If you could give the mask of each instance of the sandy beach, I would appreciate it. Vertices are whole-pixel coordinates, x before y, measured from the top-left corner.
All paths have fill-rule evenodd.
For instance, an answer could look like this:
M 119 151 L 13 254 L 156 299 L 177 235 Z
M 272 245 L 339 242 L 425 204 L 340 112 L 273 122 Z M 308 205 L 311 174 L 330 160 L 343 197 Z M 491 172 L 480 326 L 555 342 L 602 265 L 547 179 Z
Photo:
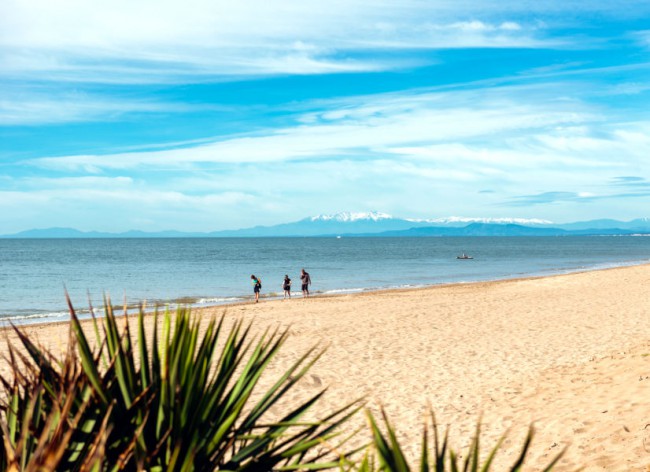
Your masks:
M 650 265 L 646 265 L 540 278 L 441 286 L 423 289 L 271 301 L 205 309 L 199 314 L 206 323 L 212 313 L 253 322 L 257 334 L 269 327 L 288 328 L 290 339 L 268 374 L 272 377 L 314 345 L 329 348 L 288 401 L 295 401 L 329 386 L 318 411 L 326 412 L 364 395 L 373 412 L 383 405 L 412 455 L 419 449 L 421 426 L 428 403 L 432 406 L 440 424 L 449 425 L 452 444 L 456 450 L 466 447 L 482 414 L 483 445 L 493 445 L 502 433 L 510 431 L 496 462 L 509 463 L 518 452 L 529 424 L 534 423 L 537 431 L 526 470 L 537 470 L 567 446 L 567 451 L 556 470 L 621 471 L 650 469 Z M 67 337 L 67 323 L 26 327 L 27 331 L 52 350 L 63 350 Z M 15 343 L 15 334 L 6 329 L 4 336 Z M 0 353 L 6 353 L 6 343 L 1 344 Z

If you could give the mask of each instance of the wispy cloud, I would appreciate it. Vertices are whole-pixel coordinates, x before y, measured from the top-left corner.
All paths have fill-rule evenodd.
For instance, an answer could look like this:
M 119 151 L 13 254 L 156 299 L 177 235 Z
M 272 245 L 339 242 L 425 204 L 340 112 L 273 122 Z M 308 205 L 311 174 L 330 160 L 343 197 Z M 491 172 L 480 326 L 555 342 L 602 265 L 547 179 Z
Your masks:
M 558 47 L 562 40 L 545 36 L 543 24 L 516 20 L 498 20 L 492 9 L 481 8 L 480 2 L 465 10 L 439 1 L 435 5 L 414 0 L 399 2 L 351 1 L 335 0 L 327 5 L 296 0 L 235 2 L 194 0 L 181 4 L 169 1 L 109 2 L 67 0 L 55 3 L 42 0 L 9 0 L 4 2 L 1 13 L 0 64 L 3 76 L 18 79 L 30 77 L 42 79 L 45 71 L 50 79 L 110 83 L 148 83 L 162 81 L 200 81 L 202 77 L 272 74 L 312 74 L 385 70 L 405 66 L 409 59 L 377 54 L 381 49 L 402 49 Z M 374 50 L 373 58 L 356 53 Z M 518 13 L 506 8 L 505 15 Z
M 644 30 L 640 31 L 637 31 L 632 34 L 632 36 L 642 47 L 646 48 L 650 48 L 650 30 Z
M 443 93 L 412 93 L 380 95 L 363 99 L 351 98 L 347 106 L 336 100 L 336 107 L 319 112 L 310 112 L 296 117 L 296 126 L 270 131 L 265 134 L 225 139 L 190 147 L 156 151 L 124 153 L 105 155 L 77 155 L 51 158 L 47 157 L 31 161 L 34 165 L 55 169 L 84 169 L 91 172 L 99 172 L 103 169 L 133 169 L 141 167 L 184 168 L 214 164 L 268 163 L 315 158 L 336 158 L 367 155 L 384 156 L 407 155 L 415 159 L 436 158 L 436 154 L 449 153 L 454 142 L 462 140 L 491 140 L 493 136 L 515 139 L 517 135 L 559 126 L 567 127 L 600 119 L 589 108 L 574 101 L 546 103 L 544 96 L 539 101 L 523 103 L 512 97 L 539 94 L 542 87 L 513 87 L 504 89 Z M 548 148 L 560 146 L 561 136 L 540 135 L 536 140 Z M 483 156 L 479 153 L 469 157 L 475 160 L 489 161 L 499 156 Z M 584 147 L 585 143 L 577 143 L 574 135 L 572 145 Z M 514 160 L 505 153 L 499 160 Z
M 544 192 L 538 194 L 518 196 L 510 200 L 509 204 L 513 206 L 527 206 L 543 204 L 550 204 L 562 202 L 590 201 L 596 197 L 590 194 L 581 194 L 574 192 Z
M 110 122 L 125 116 L 134 114 L 175 113 L 186 112 L 193 107 L 179 103 L 160 102 L 152 99 L 133 100 L 120 98 L 113 96 L 73 92 L 50 94 L 38 92 L 18 91 L 10 87 L 5 89 L 6 95 L 0 97 L 0 126 L 12 126 L 67 123 L 99 121 Z
M 650 202 L 647 185 L 650 177 L 650 116 L 647 111 L 649 31 L 630 32 L 650 16 L 650 4 L 632 0 L 569 2 L 558 0 L 531 2 L 467 0 L 333 0 L 327 3 L 296 0 L 229 2 L 222 0 L 157 0 L 100 2 L 96 0 L 7 0 L 0 3 L 0 131 L 7 150 L 0 171 L 0 226 L 23 229 L 42 219 L 43 224 L 101 230 L 98 214 L 121 228 L 206 230 L 271 223 L 348 208 L 373 209 L 423 218 L 460 214 L 500 217 L 540 217 L 560 221 L 573 211 L 632 218 Z
M 600 189 L 599 193 L 562 191 L 545 192 L 537 194 L 516 196 L 508 200 L 505 204 L 513 206 L 525 206 L 555 204 L 569 202 L 588 203 L 596 201 L 609 200 L 614 201 L 624 199 L 647 199 L 650 195 L 650 181 L 642 177 L 625 176 L 611 178 L 609 183 L 595 184 L 591 187 Z M 620 191 L 621 187 L 628 191 Z M 611 187 L 616 191 L 610 191 Z
M 638 189 L 643 190 L 650 189 L 650 180 L 643 177 L 633 176 L 622 176 L 611 179 L 611 185 L 614 187 L 622 187 L 630 189 Z
M 545 207 L 545 218 L 558 219 L 551 208 L 647 196 L 631 189 L 611 191 L 612 182 L 639 186 L 640 181 L 614 179 L 623 175 L 650 175 L 650 164 L 645 157 L 650 153 L 649 122 L 612 122 L 603 116 L 604 110 L 574 99 L 552 100 L 541 85 L 446 92 L 413 91 L 333 100 L 328 106 L 320 100 L 321 111 L 304 111 L 294 116 L 294 126 L 176 148 L 101 155 L 75 155 L 34 159 L 29 165 L 70 176 L 84 176 L 88 181 L 67 181 L 60 187 L 88 188 L 84 195 L 101 206 L 111 199 L 115 206 L 127 200 L 109 197 L 111 192 L 108 176 L 130 176 L 133 180 L 119 181 L 126 199 L 152 211 L 158 198 L 158 208 L 171 205 L 197 215 L 191 205 L 204 208 L 202 196 L 219 195 L 237 196 L 239 208 L 268 208 L 270 214 L 290 207 L 298 217 L 313 213 L 313 199 L 322 200 L 318 213 L 347 208 L 351 199 L 364 208 L 377 208 L 399 214 L 406 200 L 413 216 L 432 217 L 431 201 L 454 202 L 454 213 L 472 214 L 494 212 L 494 208 L 515 208 L 523 218 L 530 206 Z M 164 181 L 167 193 L 155 188 Z M 370 190 L 381 184 L 381 193 Z
M 58 186 L 54 188 L 24 191 L 0 191 L 0 214 L 12 214 L 11 220 L 0 216 L 0 227 L 9 232 L 31 227 L 47 227 L 69 225 L 84 230 L 97 230 L 114 231 L 117 227 L 125 230 L 132 228 L 147 228 L 151 230 L 175 229 L 182 227 L 188 230 L 204 230 L 211 227 L 208 221 L 214 221 L 214 227 L 219 227 L 220 218 L 225 218 L 229 225 L 245 224 L 242 211 L 254 209 L 255 198 L 243 192 L 226 192 L 197 195 L 170 190 L 162 190 L 146 185 L 122 185 L 114 188 L 100 187 L 92 188 L 80 182 L 81 186 L 69 187 Z M 15 212 L 15 208 L 21 208 L 20 212 Z M 99 220 L 97 214 L 103 215 Z

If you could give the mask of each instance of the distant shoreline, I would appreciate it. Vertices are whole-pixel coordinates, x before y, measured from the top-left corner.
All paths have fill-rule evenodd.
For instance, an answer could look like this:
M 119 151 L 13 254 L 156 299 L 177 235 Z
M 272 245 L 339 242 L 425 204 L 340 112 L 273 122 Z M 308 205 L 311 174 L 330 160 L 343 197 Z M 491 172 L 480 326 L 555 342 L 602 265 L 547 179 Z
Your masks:
M 650 265 L 649 261 L 637 261 L 639 262 L 621 263 L 595 267 L 570 270 L 555 270 L 545 274 L 538 274 L 532 273 L 528 275 L 450 282 L 444 282 L 433 284 L 356 289 L 337 289 L 325 292 L 317 291 L 312 291 L 309 298 L 331 298 L 368 295 L 398 292 L 406 292 L 435 289 L 444 287 L 467 286 L 482 284 L 495 284 L 516 281 L 524 281 L 557 277 L 568 275 L 601 271 L 614 270 L 622 268 Z M 152 315 L 157 310 L 161 312 L 168 308 L 173 311 L 180 308 L 188 308 L 194 311 L 202 311 L 220 308 L 229 308 L 250 305 L 253 300 L 253 295 L 242 297 L 232 297 L 227 301 L 211 303 L 182 302 L 170 301 L 157 303 L 146 303 L 145 310 L 147 316 Z M 39 320 L 40 315 L 33 316 L 35 321 L 10 318 L 0 319 L 0 331 L 10 329 L 10 322 L 19 327 L 42 326 L 70 323 L 69 312 L 65 312 L 66 319 L 52 320 Z M 279 292 L 268 292 L 260 296 L 260 303 L 283 301 L 283 294 Z M 89 321 L 92 317 L 85 307 L 75 306 L 75 310 L 80 320 Z M 137 316 L 141 305 L 133 303 L 127 306 L 127 317 Z M 120 316 L 124 316 L 124 306 L 114 302 L 113 309 Z M 94 307 L 95 315 L 99 320 L 105 315 L 103 307 Z M 287 302 L 302 299 L 302 293 L 297 290 L 292 292 L 292 297 Z
M 82 231 L 74 228 L 60 227 L 26 230 L 11 234 L 0 235 L 0 239 L 97 239 L 186 238 L 247 238 L 284 237 L 291 238 L 314 237 L 391 237 L 528 236 L 557 236 L 650 235 L 650 218 L 639 218 L 629 221 L 605 219 L 568 223 L 555 223 L 545 220 L 530 218 L 462 218 L 454 217 L 425 220 L 396 218 L 384 213 L 373 212 L 365 213 L 354 213 L 344 212 L 333 215 L 321 215 L 283 224 L 231 230 L 203 231 L 190 231 L 168 230 L 147 232 L 140 230 L 132 230 L 116 233 L 97 231 Z
M 305 238 L 322 239 L 363 238 L 456 238 L 460 237 L 475 238 L 500 237 L 538 237 L 542 238 L 573 237 L 650 237 L 650 230 L 647 232 L 625 231 L 608 233 L 599 231 L 550 233 L 532 232 L 525 234 L 479 233 L 464 233 L 451 231 L 438 234 L 417 234 L 401 233 L 397 234 L 375 233 L 345 234 L 302 235 L 232 236 L 198 235 L 159 236 L 150 234 L 142 236 L 122 235 L 118 234 L 97 236 L 28 236 L 0 235 L 0 240 L 13 241 L 52 240 L 135 240 L 158 239 L 301 239 Z

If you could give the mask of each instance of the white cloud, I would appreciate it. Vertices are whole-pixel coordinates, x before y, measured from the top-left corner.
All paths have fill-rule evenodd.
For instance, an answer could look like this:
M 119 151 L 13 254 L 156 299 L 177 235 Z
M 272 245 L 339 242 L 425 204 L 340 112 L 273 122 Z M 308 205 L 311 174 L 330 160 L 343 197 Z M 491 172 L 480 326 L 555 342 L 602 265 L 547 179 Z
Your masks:
M 344 209 L 377 209 L 400 215 L 408 208 L 408 216 L 428 218 L 453 214 L 530 217 L 525 206 L 511 207 L 515 213 L 503 214 L 503 204 L 523 195 L 576 195 L 574 199 L 541 210 L 539 203 L 534 216 L 561 221 L 567 205 L 581 205 L 585 208 L 613 208 L 616 195 L 608 185 L 617 176 L 633 175 L 650 178 L 650 121 L 616 121 L 605 108 L 591 106 L 576 98 L 555 100 L 556 94 L 572 95 L 574 85 L 558 83 L 553 85 L 506 87 L 453 92 L 415 91 L 349 98 L 301 105 L 305 110 L 297 115 L 295 126 L 259 131 L 254 135 L 217 139 L 172 148 L 100 155 L 79 155 L 34 159 L 30 165 L 47 169 L 51 177 L 12 183 L 13 188 L 29 189 L 34 195 L 0 194 L 4 216 L 14 214 L 19 207 L 34 215 L 48 207 L 48 218 L 90 218 L 91 210 L 110 216 L 123 231 L 138 226 L 137 222 L 156 221 L 156 229 L 177 228 L 212 230 L 288 221 L 317 213 L 329 213 Z M 74 221 L 67 226 L 84 227 Z M 493 193 L 478 193 L 489 188 Z
M 118 0 L 110 2 L 71 0 L 5 0 L 0 11 L 0 64 L 3 76 L 17 78 L 43 78 L 37 74 L 47 71 L 50 77 L 58 80 L 102 82 L 150 82 L 174 80 L 199 80 L 206 76 L 226 76 L 254 74 L 311 74 L 390 69 L 404 65 L 404 59 L 396 62 L 394 58 L 354 59 L 354 52 L 384 48 L 518 47 L 540 47 L 551 43 L 538 35 L 539 28 L 516 21 L 491 19 L 492 12 L 483 8 L 459 8 L 444 2 L 428 3 L 417 0 L 397 2 L 359 0 L 353 1 L 333 0 L 327 3 L 297 0 L 229 2 L 224 0 L 189 0 L 185 2 L 144 0 L 137 2 Z
M 633 34 L 633 37 L 638 41 L 640 45 L 646 48 L 650 48 L 650 30 L 641 30 L 643 31 L 638 31 Z
M 86 187 L 82 181 L 79 186 L 67 187 L 57 185 L 53 188 L 24 191 L 0 191 L 0 227 L 5 234 L 35 227 L 74 227 L 78 229 L 117 232 L 136 228 L 151 231 L 170 229 L 181 229 L 187 231 L 206 231 L 223 225 L 222 217 L 232 224 L 243 223 L 241 211 L 257 208 L 255 196 L 241 192 L 230 192 L 196 195 L 170 190 L 161 190 L 149 185 L 111 188 L 106 187 L 94 188 Z M 149 222 L 145 228 L 142 222 Z
M 100 189 L 107 190 L 115 190 L 133 187 L 134 179 L 128 176 L 105 177 L 93 176 L 80 176 L 78 177 L 61 177 L 57 178 L 49 177 L 30 177 L 21 179 L 21 184 L 25 187 L 35 188 L 39 190 L 50 189 L 75 189 L 75 191 L 81 189 L 96 190 Z
M 547 103 L 543 100 L 522 103 L 509 97 L 539 93 L 539 88 L 513 87 L 505 89 L 442 93 L 417 93 L 391 94 L 350 99 L 348 105 L 342 107 L 339 101 L 335 101 L 339 108 L 321 112 L 308 112 L 305 117 L 298 117 L 299 126 L 270 131 L 265 135 L 231 138 L 184 148 L 155 151 L 134 152 L 105 155 L 79 155 L 36 159 L 31 162 L 35 165 L 52 169 L 84 169 L 88 172 L 99 172 L 103 169 L 171 168 L 196 169 L 212 164 L 266 163 L 318 158 L 392 154 L 391 148 L 416 144 L 447 143 L 472 139 L 489 140 L 498 135 L 500 140 L 522 133 L 531 133 L 551 127 L 570 126 L 599 119 L 586 106 L 573 101 Z
M 111 121 L 127 114 L 138 113 L 169 113 L 187 111 L 190 107 L 182 104 L 166 103 L 160 103 L 150 100 L 130 100 L 113 97 L 105 97 L 82 93 L 63 93 L 53 94 L 22 92 L 9 88 L 5 88 L 6 94 L 0 95 L 0 126 L 9 126 L 51 124 L 94 121 Z
M 499 24 L 494 24 L 476 20 L 466 21 L 458 22 L 446 25 L 432 25 L 430 29 L 437 30 L 441 30 L 461 32 L 470 32 L 475 33 L 480 32 L 482 33 L 489 32 L 508 31 L 506 32 L 520 31 L 524 28 L 519 23 L 510 21 L 508 22 L 503 22 Z
M 125 0 L 104 1 L 96 0 L 4 0 L 0 5 L 0 74 L 6 78 L 114 83 L 141 83 L 213 80 L 217 77 L 268 74 L 312 74 L 391 69 L 411 64 L 414 58 L 396 61 L 394 57 L 377 54 L 371 59 L 354 56 L 361 51 L 385 49 L 430 49 L 468 47 L 571 47 L 572 42 L 584 47 L 587 39 L 551 37 L 546 30 L 554 25 L 569 26 L 591 17 L 626 18 L 648 18 L 650 6 L 637 0 L 601 1 L 588 0 L 571 2 L 550 0 L 544 2 L 522 1 L 487 2 L 483 0 L 400 0 L 331 0 L 327 2 L 312 0 L 249 0 L 242 2 L 222 0 L 140 0 L 136 2 Z M 641 31 L 638 39 L 647 44 L 647 32 Z

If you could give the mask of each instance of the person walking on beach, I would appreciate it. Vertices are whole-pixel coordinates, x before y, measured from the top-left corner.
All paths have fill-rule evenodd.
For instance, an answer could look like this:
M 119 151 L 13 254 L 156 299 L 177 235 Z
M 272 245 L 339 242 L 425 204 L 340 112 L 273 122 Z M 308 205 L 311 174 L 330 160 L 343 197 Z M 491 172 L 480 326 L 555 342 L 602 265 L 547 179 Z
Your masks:
M 311 283 L 311 279 L 309 273 L 305 271 L 304 267 L 302 270 L 301 268 L 301 274 L 300 279 L 301 277 L 302 287 L 303 297 L 309 297 L 309 286 Z
M 259 294 L 262 287 L 261 280 L 257 277 L 255 275 L 251 275 L 251 279 L 254 286 L 253 288 L 255 297 L 255 303 L 258 303 L 259 299 Z
M 284 296 L 285 300 L 287 297 L 291 299 L 291 292 L 290 294 L 291 284 L 291 280 L 288 275 L 285 275 L 283 283 Z

